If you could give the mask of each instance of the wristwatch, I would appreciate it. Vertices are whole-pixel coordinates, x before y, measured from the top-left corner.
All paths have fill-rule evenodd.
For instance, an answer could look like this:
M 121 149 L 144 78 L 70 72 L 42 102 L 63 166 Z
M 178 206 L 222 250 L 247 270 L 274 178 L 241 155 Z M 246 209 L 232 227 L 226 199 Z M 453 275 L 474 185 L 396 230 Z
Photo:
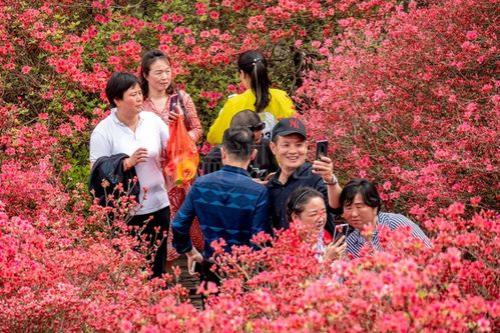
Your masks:
M 338 184 L 338 180 L 335 174 L 332 174 L 332 177 L 331 181 L 327 182 L 326 180 L 325 183 L 327 185 L 334 185 Z

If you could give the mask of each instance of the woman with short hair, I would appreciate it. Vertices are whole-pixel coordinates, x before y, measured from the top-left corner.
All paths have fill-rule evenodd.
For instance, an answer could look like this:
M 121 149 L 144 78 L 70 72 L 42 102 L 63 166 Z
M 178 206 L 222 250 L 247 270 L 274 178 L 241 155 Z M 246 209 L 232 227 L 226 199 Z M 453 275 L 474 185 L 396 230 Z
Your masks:
M 130 212 L 133 216 L 129 224 L 143 230 L 138 233 L 146 234 L 151 252 L 159 244 L 168 231 L 170 220 L 170 204 L 160 163 L 162 152 L 165 148 L 169 137 L 169 130 L 165 123 L 155 114 L 148 112 L 142 112 L 143 94 L 137 77 L 130 73 L 118 72 L 113 74 L 107 83 L 105 92 L 111 106 L 111 113 L 96 126 L 91 135 L 90 144 L 90 160 L 92 164 L 101 157 L 122 154 L 128 155 L 123 161 L 123 170 L 135 169 L 140 186 L 139 200 L 140 204 Z M 166 254 L 166 249 L 160 247 L 153 261 L 153 276 L 159 276 L 163 273 Z
M 381 212 L 380 210 L 382 202 L 378 192 L 374 184 L 366 179 L 353 179 L 345 185 L 340 195 L 339 201 L 343 211 L 343 217 L 354 230 L 346 239 L 347 248 L 347 252 L 354 257 L 358 257 L 362 249 L 367 246 L 377 251 L 383 250 L 379 238 L 379 234 L 380 228 L 388 228 L 391 232 L 402 227 L 406 227 L 410 229 L 412 237 L 419 239 L 423 242 L 425 246 L 430 247 L 431 243 L 429 239 L 417 224 L 400 214 Z

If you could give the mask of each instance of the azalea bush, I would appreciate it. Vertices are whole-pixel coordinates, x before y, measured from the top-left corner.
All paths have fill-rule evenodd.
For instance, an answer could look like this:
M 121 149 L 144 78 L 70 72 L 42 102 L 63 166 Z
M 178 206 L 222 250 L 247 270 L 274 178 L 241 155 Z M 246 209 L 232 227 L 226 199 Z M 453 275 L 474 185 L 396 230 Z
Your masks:
M 304 242 L 304 232 L 300 226 L 292 225 L 291 229 L 279 234 L 272 247 L 266 247 L 256 252 L 247 247 L 235 248 L 233 253 L 219 258 L 219 274 L 225 278 L 219 290 L 209 285 L 201 290 L 206 294 L 219 292 L 218 296 L 209 298 L 207 309 L 201 313 L 203 318 L 212 317 L 209 330 L 230 332 L 249 331 L 358 331 L 400 332 L 415 331 L 489 331 L 498 324 L 498 281 L 494 265 L 471 261 L 462 257 L 467 245 L 457 249 L 446 239 L 435 239 L 434 248 L 428 249 L 419 241 L 411 240 L 405 231 L 395 233 L 381 232 L 382 246 L 387 250 L 353 260 L 318 263 L 314 256 L 313 246 Z M 441 220 L 460 223 L 483 230 L 477 237 L 489 239 L 487 246 L 498 250 L 486 227 L 492 225 L 495 220 L 489 214 L 478 214 L 473 219 L 464 221 L 460 215 L 444 215 Z M 191 318 L 180 327 L 187 331 L 202 331 L 207 328 L 206 322 Z M 146 327 L 168 329 L 171 322 L 159 322 L 154 320 Z M 266 242 L 266 237 L 257 237 L 256 242 Z M 214 244 L 216 249 L 222 251 L 222 244 Z M 498 255 L 489 258 L 498 261 Z
M 498 49 L 495 25 L 496 18 L 490 17 L 495 2 L 485 1 L 464 1 L 458 0 L 418 9 L 418 2 L 412 2 L 406 7 L 402 5 L 384 7 L 391 14 L 373 19 L 364 17 L 338 21 L 344 27 L 331 46 L 321 46 L 324 54 L 323 68 L 310 72 L 298 93 L 310 107 L 305 114 L 305 121 L 316 137 L 327 137 L 331 144 L 336 167 L 341 175 L 347 179 L 357 176 L 378 180 L 387 207 L 408 210 L 418 219 L 430 217 L 441 208 L 457 201 L 464 203 L 469 212 L 496 207 L 498 185 L 498 166 L 496 142 L 498 141 L 499 81 L 495 79 Z
M 499 101 L 497 71 L 498 61 L 496 0 L 395 1 L 387 0 L 185 1 L 4 1 L 0 1 L 0 327 L 2 331 L 144 331 L 228 332 L 319 331 L 401 332 L 416 331 L 497 331 L 499 326 L 499 314 L 498 165 L 497 153 Z M 196 309 L 188 300 L 188 291 L 180 286 L 178 267 L 161 279 L 150 280 L 148 265 L 126 227 L 127 210 L 122 207 L 102 209 L 95 204 L 85 185 L 89 171 L 88 144 L 90 131 L 109 112 L 103 91 L 108 77 L 116 70 L 138 71 L 141 53 L 152 48 L 160 48 L 171 56 L 177 83 L 192 95 L 206 130 L 229 94 L 240 91 L 235 62 L 237 53 L 249 48 L 261 48 L 269 59 L 273 84 L 290 92 L 308 128 L 312 140 L 328 138 L 336 172 L 342 183 L 355 175 L 377 180 L 386 209 L 409 215 L 432 237 L 433 248 L 427 250 L 402 232 L 384 236 L 384 253 L 371 253 L 359 259 L 318 263 L 310 243 L 304 242 L 301 226 L 294 226 L 273 239 L 261 234 L 255 240 L 263 249 L 235 248 L 230 256 L 220 253 L 223 243 L 215 243 L 222 285 L 201 285 L 197 292 L 206 295 L 205 310 Z

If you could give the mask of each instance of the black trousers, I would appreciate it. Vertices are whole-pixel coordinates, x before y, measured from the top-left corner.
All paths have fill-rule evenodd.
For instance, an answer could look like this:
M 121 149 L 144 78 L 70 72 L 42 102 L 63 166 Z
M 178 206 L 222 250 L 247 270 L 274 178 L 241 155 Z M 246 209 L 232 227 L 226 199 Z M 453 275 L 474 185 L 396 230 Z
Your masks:
M 135 236 L 145 239 L 148 243 L 148 253 L 146 259 L 150 262 L 153 255 L 152 265 L 153 277 L 159 277 L 164 273 L 167 256 L 167 242 L 162 240 L 167 238 L 170 224 L 170 207 L 168 206 L 155 212 L 147 214 L 133 216 L 128 224 L 131 226 L 139 226 L 138 230 L 134 229 L 131 233 Z M 145 234 L 145 238 L 140 236 Z

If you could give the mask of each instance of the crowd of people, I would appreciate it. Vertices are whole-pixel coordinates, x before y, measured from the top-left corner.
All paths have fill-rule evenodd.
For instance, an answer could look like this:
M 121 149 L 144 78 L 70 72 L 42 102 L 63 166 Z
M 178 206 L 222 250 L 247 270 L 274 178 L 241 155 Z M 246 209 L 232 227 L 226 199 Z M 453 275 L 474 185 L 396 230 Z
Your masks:
M 242 93 L 229 97 L 207 134 L 207 141 L 214 147 L 202 160 L 198 177 L 188 186 L 178 186 L 163 170 L 166 149 L 171 139 L 168 125 L 174 122 L 182 122 L 194 143 L 202 139 L 203 132 L 193 100 L 184 90 L 177 89 L 172 77 L 171 61 L 162 51 L 152 50 L 143 55 L 139 79 L 131 73 L 114 73 L 107 83 L 106 95 L 112 108 L 110 115 L 99 123 L 92 132 L 90 143 L 91 185 L 101 196 L 106 194 L 99 187 L 103 178 L 113 184 L 121 182 L 135 188 L 137 203 L 130 211 L 131 218 L 128 222 L 132 234 L 140 238 L 151 249 L 152 277 L 159 277 L 168 270 L 169 263 L 179 255 L 186 254 L 189 273 L 199 272 L 205 280 L 218 282 L 218 278 L 210 268 L 214 263 L 211 242 L 222 238 L 225 242 L 225 251 L 231 251 L 231 246 L 246 245 L 253 246 L 251 239 L 256 233 L 263 232 L 273 235 L 275 230 L 288 228 L 291 223 L 300 223 L 307 231 L 306 240 L 315 250 L 317 260 L 326 262 L 363 255 L 363 250 L 384 251 L 379 239 L 379 228 L 383 227 L 393 230 L 403 227 L 409 228 L 413 237 L 419 239 L 427 246 L 431 246 L 430 241 L 418 225 L 402 215 L 380 211 L 381 199 L 373 183 L 365 179 L 353 179 L 342 188 L 334 172 L 333 162 L 325 152 L 316 155 L 315 161 L 307 161 L 309 141 L 306 127 L 295 115 L 293 102 L 284 91 L 271 88 L 266 59 L 260 51 L 252 50 L 242 53 L 237 60 L 241 83 L 247 89 Z

